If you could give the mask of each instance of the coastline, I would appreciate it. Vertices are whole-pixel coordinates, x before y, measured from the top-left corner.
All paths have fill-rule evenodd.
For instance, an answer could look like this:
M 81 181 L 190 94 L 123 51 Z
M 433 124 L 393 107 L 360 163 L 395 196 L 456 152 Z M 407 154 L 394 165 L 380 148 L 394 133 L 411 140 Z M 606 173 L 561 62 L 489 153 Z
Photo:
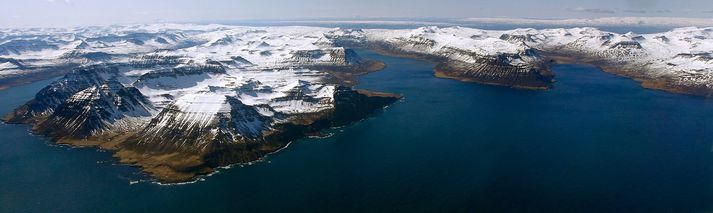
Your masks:
M 546 58 L 550 59 L 552 62 L 560 64 L 584 64 L 597 67 L 607 73 L 631 79 L 637 82 L 642 88 L 667 92 L 675 94 L 696 96 L 709 97 L 713 96 L 713 89 L 709 88 L 692 87 L 688 87 L 681 85 L 675 85 L 665 78 L 656 79 L 642 75 L 636 75 L 635 72 L 625 66 L 618 66 L 613 64 L 600 62 L 594 59 L 590 59 L 586 57 L 568 56 L 556 54 L 546 54 Z
M 545 66 L 537 70 L 537 73 L 529 73 L 533 79 L 529 79 L 521 82 L 513 82 L 508 78 L 489 78 L 491 79 L 475 76 L 467 76 L 456 74 L 459 73 L 467 73 L 469 70 L 463 67 L 450 69 L 456 63 L 443 57 L 425 54 L 421 53 L 407 52 L 395 50 L 389 50 L 386 44 L 374 43 L 359 48 L 367 49 L 374 52 L 382 55 L 420 60 L 430 62 L 435 65 L 432 67 L 434 76 L 440 78 L 457 80 L 463 82 L 483 84 L 485 85 L 500 86 L 519 89 L 538 90 L 546 90 L 552 87 L 552 83 L 554 82 L 554 74 Z
M 711 169 L 711 145 L 704 140 L 712 135 L 699 125 L 709 121 L 704 117 L 713 107 L 702 98 L 643 89 L 633 80 L 606 73 L 590 65 L 551 65 L 558 77 L 554 87 L 547 91 L 530 91 L 474 84 L 432 77 L 432 63 L 378 55 L 368 51 L 358 51 L 364 57 L 385 61 L 389 65 L 386 70 L 358 77 L 358 89 L 404 94 L 406 98 L 388 107 L 383 113 L 347 127 L 324 130 L 335 135 L 327 139 L 301 139 L 260 161 L 217 168 L 214 172 L 196 177 L 192 182 L 162 183 L 134 166 L 121 164 L 112 157 L 112 152 L 94 148 L 71 148 L 29 133 L 27 125 L 4 125 L 2 168 L 9 173 L 2 176 L 5 200 L 12 201 L 3 207 L 9 211 L 40 211 L 61 206 L 78 211 L 106 208 L 127 211 L 142 209 L 164 209 L 168 211 L 199 211 L 209 209 L 229 211 L 233 209 L 280 211 L 286 207 L 309 210 L 317 203 L 334 204 L 321 209 L 328 211 L 366 211 L 370 208 L 389 208 L 395 204 L 404 204 L 403 208 L 441 209 L 445 206 L 451 211 L 511 211 L 509 204 L 496 201 L 512 198 L 516 201 L 529 197 L 540 199 L 546 206 L 526 202 L 522 209 L 591 209 L 591 195 L 603 193 L 613 195 L 593 202 L 617 202 L 631 209 L 639 209 L 631 202 L 632 194 L 638 204 L 669 198 L 672 202 L 654 202 L 646 210 L 655 208 L 688 211 L 694 206 L 710 206 L 711 202 L 685 198 L 698 198 L 710 192 L 694 183 L 709 183 L 706 175 Z M 45 86 L 43 81 L 28 89 L 17 87 L 3 92 L 5 113 L 34 96 L 36 88 Z M 516 189 L 493 197 L 492 185 L 501 188 Z M 434 203 L 434 196 L 445 198 L 455 196 L 472 199 L 441 199 Z M 616 193 L 622 188 L 632 187 L 634 193 Z M 360 197 L 369 199 L 358 201 L 361 205 L 350 206 Z M 575 190 L 584 194 L 556 193 Z M 597 210 L 606 211 L 613 209 L 604 205 Z
M 36 68 L 33 70 L 24 70 L 29 73 L 24 73 L 20 75 L 12 76 L 6 78 L 0 79 L 0 90 L 4 90 L 13 87 L 15 87 L 33 83 L 36 82 L 55 78 L 60 77 L 65 75 L 75 68 L 80 65 L 69 63 L 71 64 L 64 64 L 56 67 L 44 68 Z
M 353 69 L 322 69 L 341 83 L 337 85 L 348 85 L 341 94 L 349 96 L 359 97 L 352 103 L 347 103 L 348 112 L 341 112 L 337 109 L 298 122 L 299 124 L 280 125 L 281 130 L 269 133 L 264 138 L 263 142 L 250 142 L 259 147 L 253 150 L 233 150 L 229 147 L 218 150 L 217 157 L 215 152 L 207 152 L 199 153 L 176 150 L 171 151 L 146 149 L 140 148 L 131 143 L 141 136 L 140 130 L 133 130 L 103 133 L 85 138 L 75 138 L 59 135 L 42 129 L 41 124 L 48 116 L 42 116 L 29 118 L 20 117 L 23 105 L 3 117 L 2 122 L 8 124 L 26 124 L 31 126 L 31 134 L 45 137 L 57 144 L 66 145 L 73 148 L 85 148 L 89 147 L 113 152 L 113 156 L 119 163 L 134 167 L 138 167 L 146 174 L 162 184 L 181 184 L 195 182 L 199 178 L 215 173 L 220 168 L 249 164 L 261 161 L 267 156 L 286 149 L 292 142 L 328 128 L 345 126 L 364 119 L 383 109 L 390 104 L 402 98 L 402 95 L 395 94 L 353 89 L 348 88 L 356 84 L 356 77 L 365 74 L 382 70 L 386 67 L 384 62 L 368 60 L 367 66 L 359 66 Z M 339 104 L 338 97 L 335 93 L 335 104 Z M 340 77 L 333 76 L 337 73 L 343 73 Z
M 342 126 L 366 118 L 362 117 L 355 120 L 345 122 L 332 120 L 327 116 L 327 120 L 320 120 L 324 116 L 320 116 L 315 120 L 307 121 L 303 127 L 294 127 L 298 130 L 283 130 L 291 132 L 289 136 L 277 136 L 275 140 L 267 141 L 257 150 L 248 151 L 238 158 L 232 157 L 215 161 L 205 160 L 211 153 L 166 152 L 151 150 L 143 150 L 130 147 L 124 142 L 137 137 L 138 131 L 118 132 L 93 136 L 89 138 L 77 139 L 50 136 L 39 131 L 37 125 L 42 122 L 42 117 L 18 122 L 13 121 L 11 112 L 2 121 L 8 123 L 22 123 L 32 125 L 33 134 L 46 136 L 57 143 L 77 147 L 93 147 L 114 152 L 114 156 L 120 163 L 141 168 L 141 170 L 163 183 L 181 183 L 195 181 L 195 178 L 214 173 L 217 168 L 259 161 L 269 154 L 278 152 L 284 149 L 295 140 L 309 136 L 314 132 L 318 132 L 325 128 L 331 128 L 334 121 Z M 476 78 L 465 78 L 453 75 L 439 68 L 445 66 L 448 62 L 433 56 L 406 53 L 402 54 L 381 49 L 367 48 L 379 54 L 427 61 L 437 63 L 433 68 L 435 77 L 452 79 L 464 82 L 471 82 L 489 85 L 505 86 L 518 89 L 545 90 L 549 89 L 551 85 L 543 86 L 527 86 L 527 84 L 510 84 L 494 81 L 481 81 Z M 696 95 L 689 91 L 673 88 L 667 84 L 632 75 L 625 70 L 615 68 L 616 66 L 598 63 L 594 60 L 573 56 L 547 55 L 546 57 L 556 63 L 583 63 L 599 67 L 606 72 L 636 80 L 644 88 L 661 90 L 674 93 Z M 369 61 L 366 66 L 359 66 L 355 69 L 338 69 L 326 67 L 320 69 L 329 73 L 337 81 L 344 85 L 352 86 L 357 84 L 355 77 L 384 69 L 387 64 L 379 61 Z M 400 95 L 362 90 L 352 90 L 357 94 L 370 98 L 377 98 L 399 100 Z M 227 155 L 236 155 L 236 153 L 227 153 Z

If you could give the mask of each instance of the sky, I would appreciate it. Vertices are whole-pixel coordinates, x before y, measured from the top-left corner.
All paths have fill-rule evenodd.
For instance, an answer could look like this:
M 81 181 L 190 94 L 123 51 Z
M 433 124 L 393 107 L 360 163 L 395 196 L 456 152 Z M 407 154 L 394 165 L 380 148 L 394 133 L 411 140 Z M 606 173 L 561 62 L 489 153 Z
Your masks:
M 258 20 L 334 19 L 425 18 L 488 18 L 492 17 L 557 19 L 564 18 L 595 18 L 599 17 L 640 16 L 706 18 L 713 18 L 713 0 L 199 0 L 35 0 L 0 0 L 0 28 L 13 27 L 57 27 L 162 22 L 196 22 Z

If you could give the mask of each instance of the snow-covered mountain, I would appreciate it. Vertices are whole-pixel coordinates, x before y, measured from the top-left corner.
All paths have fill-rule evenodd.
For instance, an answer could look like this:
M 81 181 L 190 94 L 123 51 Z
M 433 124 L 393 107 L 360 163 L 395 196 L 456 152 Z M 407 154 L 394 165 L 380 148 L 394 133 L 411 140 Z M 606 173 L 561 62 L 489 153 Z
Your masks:
M 331 31 L 327 35 L 338 44 L 346 46 L 359 46 L 378 50 L 392 54 L 424 58 L 438 62 L 437 75 L 469 81 L 506 85 L 515 87 L 544 88 L 551 86 L 552 75 L 547 69 L 547 61 L 554 59 L 591 63 L 602 67 L 607 71 L 631 77 L 643 82 L 643 86 L 676 92 L 707 96 L 713 95 L 713 28 L 678 28 L 668 32 L 649 34 L 638 34 L 632 33 L 620 34 L 602 31 L 594 28 L 548 29 L 541 30 L 531 29 L 520 29 L 497 31 L 457 27 L 440 28 L 436 27 L 425 27 L 411 30 L 384 30 L 380 29 L 358 30 L 341 30 Z
M 372 49 L 385 53 L 410 57 L 414 57 L 439 62 L 435 68 L 437 76 L 489 84 L 493 84 L 524 88 L 545 89 L 551 85 L 553 75 L 546 67 L 546 61 L 538 54 L 536 50 L 503 32 L 481 30 L 477 29 L 456 27 L 443 28 L 435 27 L 424 27 L 412 30 L 384 30 L 380 29 L 360 30 L 339 30 L 330 32 L 327 36 L 341 46 L 353 46 Z
M 416 29 L 351 29 L 304 27 L 249 27 L 214 25 L 158 24 L 152 25 L 119 26 L 64 29 L 0 29 L 0 87 L 9 83 L 65 75 L 40 91 L 35 98 L 5 117 L 5 122 L 33 124 L 35 132 L 49 136 L 60 142 L 78 145 L 93 145 L 116 150 L 121 162 L 136 164 L 163 182 L 185 181 L 220 166 L 252 161 L 286 146 L 290 141 L 321 129 L 345 124 L 361 119 L 397 99 L 395 95 L 352 90 L 354 76 L 383 68 L 382 63 L 360 57 L 352 48 L 366 48 L 388 54 L 434 61 L 437 76 L 482 83 L 524 88 L 545 89 L 551 87 L 554 76 L 548 68 L 551 59 L 579 61 L 599 65 L 607 71 L 642 80 L 645 86 L 678 92 L 710 96 L 713 92 L 713 28 L 681 28 L 658 34 L 617 34 L 590 28 L 494 31 L 457 27 L 424 27 Z
M 4 32 L 2 38 L 5 52 L 0 53 L 6 59 L 3 65 L 5 71 L 14 72 L 21 76 L 25 72 L 53 72 L 48 70 L 36 71 L 36 67 L 53 67 L 55 72 L 68 72 L 65 76 L 42 89 L 33 100 L 22 106 L 5 118 L 6 122 L 35 124 L 34 131 L 64 143 L 80 145 L 95 145 L 118 150 L 120 159 L 140 165 L 160 180 L 171 181 L 184 181 L 219 166 L 252 161 L 287 145 L 290 141 L 306 134 L 358 120 L 398 99 L 398 95 L 386 95 L 353 90 L 341 85 L 350 85 L 351 75 L 380 68 L 380 63 L 362 58 L 352 50 L 337 46 L 323 35 L 326 29 L 299 27 L 261 28 L 191 25 L 149 25 L 138 27 L 118 27 L 75 29 L 64 32 L 50 29 L 40 33 L 34 30 Z M 150 158 L 165 155 L 173 157 L 160 159 Z M 141 158 L 147 153 L 155 153 L 151 157 Z M 63 71 L 59 67 L 71 67 Z M 183 159 L 195 159 L 186 163 Z

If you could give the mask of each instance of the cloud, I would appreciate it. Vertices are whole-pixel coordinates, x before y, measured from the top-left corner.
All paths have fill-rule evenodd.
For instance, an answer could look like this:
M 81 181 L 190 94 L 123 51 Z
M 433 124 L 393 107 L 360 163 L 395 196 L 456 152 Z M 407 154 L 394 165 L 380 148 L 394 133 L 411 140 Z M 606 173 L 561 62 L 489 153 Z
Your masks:
M 658 3 L 658 0 L 626 0 L 627 4 L 629 7 L 630 8 L 651 8 L 655 7 Z
M 631 9 L 629 10 L 624 10 L 625 13 L 635 13 L 644 14 L 649 12 L 646 10 L 639 10 Z
M 667 9 L 662 9 L 658 10 L 655 10 L 656 13 L 671 13 L 674 11 Z
M 628 9 L 630 10 L 625 10 L 622 12 L 629 13 L 645 14 L 648 13 L 656 13 L 660 14 L 665 13 L 670 13 L 674 12 L 672 10 L 664 9 L 655 10 L 637 9 Z
M 575 12 L 589 13 L 608 14 L 613 14 L 617 13 L 613 10 L 600 8 L 590 8 L 579 7 L 569 10 Z
M 641 8 L 621 10 L 621 9 L 616 10 L 612 9 L 596 8 L 592 8 L 579 7 L 575 8 L 569 10 L 575 12 L 586 13 L 609 14 L 613 14 L 621 12 L 623 13 L 646 14 L 658 14 L 673 13 L 673 11 L 669 9 L 649 9 Z M 639 4 L 644 5 L 644 1 L 636 1 L 634 2 L 639 2 Z

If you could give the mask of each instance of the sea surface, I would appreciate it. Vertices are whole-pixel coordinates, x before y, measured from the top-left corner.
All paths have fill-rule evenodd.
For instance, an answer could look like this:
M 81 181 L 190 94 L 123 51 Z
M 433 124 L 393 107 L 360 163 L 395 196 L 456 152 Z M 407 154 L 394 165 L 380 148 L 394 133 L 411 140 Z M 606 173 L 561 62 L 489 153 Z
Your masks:
M 210 211 L 251 212 L 370 212 L 374 211 L 427 212 L 698 212 L 713 210 L 713 100 L 640 88 L 636 81 L 605 73 L 596 67 L 573 64 L 553 65 L 557 81 L 553 90 L 533 91 L 481 85 L 433 77 L 431 62 L 382 56 L 362 50 L 361 56 L 386 61 L 387 69 L 360 77 L 358 88 L 403 94 L 405 98 L 374 116 L 352 125 L 327 131 L 334 136 L 322 139 L 303 139 L 253 165 L 235 166 L 192 184 L 166 186 L 153 183 L 136 168 L 116 164 L 110 153 L 90 148 L 78 149 L 54 145 L 43 137 L 31 135 L 27 125 L 0 125 L 0 212 L 117 212 L 150 211 L 204 212 Z M 29 99 L 49 81 L 44 81 L 0 91 L 0 113 L 5 114 Z

